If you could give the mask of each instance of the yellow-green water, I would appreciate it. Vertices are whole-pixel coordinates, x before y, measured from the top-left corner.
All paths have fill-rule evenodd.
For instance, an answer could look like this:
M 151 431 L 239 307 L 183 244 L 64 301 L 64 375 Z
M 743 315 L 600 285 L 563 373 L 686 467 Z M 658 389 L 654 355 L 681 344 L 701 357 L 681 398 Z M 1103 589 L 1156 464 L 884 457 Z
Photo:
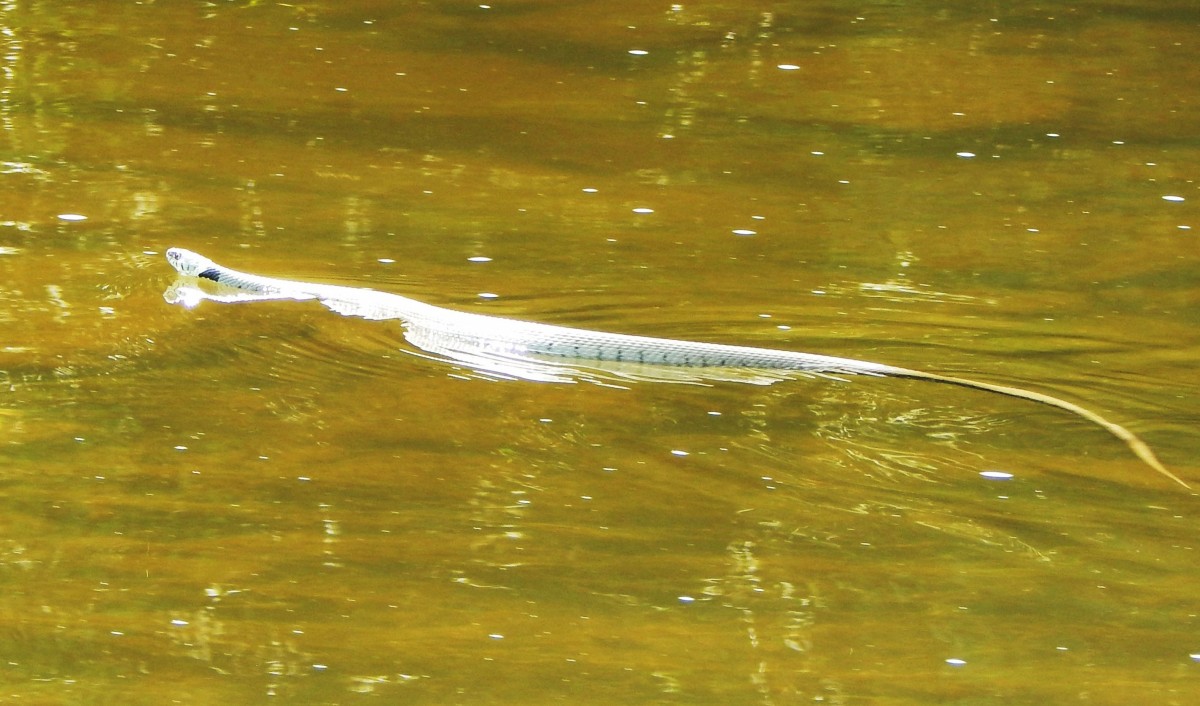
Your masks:
M 1101 429 L 1052 408 L 969 390 L 896 379 L 800 380 L 772 385 L 557 385 L 490 380 L 411 354 L 396 324 L 346 319 L 309 303 L 170 307 L 161 295 L 174 278 L 161 253 L 178 244 L 245 271 L 390 290 L 449 307 L 589 328 L 811 351 L 1019 385 L 1080 402 L 1138 431 L 1177 474 L 1200 486 L 1198 163 L 1200 159 L 1200 15 L 1189 3 L 1025 4 L 520 2 L 0 2 L 0 701 L 18 703 L 359 703 L 746 703 L 1193 703 L 1200 695 L 1197 498 L 1156 475 Z M 1015 474 L 1007 483 L 979 476 L 988 469 Z

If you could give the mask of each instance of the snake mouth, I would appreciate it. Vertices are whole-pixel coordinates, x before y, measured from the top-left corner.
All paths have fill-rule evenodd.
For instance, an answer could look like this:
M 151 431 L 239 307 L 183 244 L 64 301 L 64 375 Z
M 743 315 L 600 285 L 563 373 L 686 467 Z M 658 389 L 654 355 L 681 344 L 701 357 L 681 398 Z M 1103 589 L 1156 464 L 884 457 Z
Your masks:
M 177 248 L 169 248 L 166 253 L 166 257 L 170 265 L 178 271 L 183 272 L 182 260 L 184 252 Z
M 219 273 L 217 266 L 208 259 L 186 249 L 177 247 L 167 249 L 166 256 L 169 264 L 182 275 L 206 277 L 206 272 L 211 271 L 213 275 L 206 278 L 216 280 Z

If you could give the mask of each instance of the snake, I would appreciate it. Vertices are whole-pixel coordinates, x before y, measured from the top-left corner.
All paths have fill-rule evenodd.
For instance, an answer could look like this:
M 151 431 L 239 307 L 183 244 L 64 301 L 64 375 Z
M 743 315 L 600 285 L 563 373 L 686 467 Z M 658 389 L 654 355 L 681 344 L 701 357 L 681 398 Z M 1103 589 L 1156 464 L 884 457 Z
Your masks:
M 211 281 L 234 293 L 227 295 L 201 295 L 205 298 L 229 301 L 265 299 L 316 300 L 337 313 L 374 320 L 400 319 L 405 329 L 405 337 L 418 348 L 470 361 L 561 361 L 565 362 L 627 364 L 710 372 L 733 369 L 785 372 L 823 376 L 858 375 L 911 379 L 960 386 L 1039 403 L 1075 414 L 1101 427 L 1124 443 L 1135 456 L 1158 473 L 1186 489 L 1191 487 L 1163 465 L 1149 446 L 1129 429 L 1073 402 L 1032 390 L 849 358 L 767 348 L 700 342 L 598 331 L 447 309 L 393 293 L 364 288 L 303 282 L 251 274 L 224 267 L 197 253 L 174 246 L 166 251 L 167 261 L 180 275 Z

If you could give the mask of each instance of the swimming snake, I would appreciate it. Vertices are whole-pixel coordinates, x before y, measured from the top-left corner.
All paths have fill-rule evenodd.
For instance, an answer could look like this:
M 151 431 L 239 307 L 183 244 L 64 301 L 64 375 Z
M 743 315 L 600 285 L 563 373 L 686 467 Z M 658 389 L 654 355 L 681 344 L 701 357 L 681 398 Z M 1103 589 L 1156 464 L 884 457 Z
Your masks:
M 245 273 L 223 267 L 198 254 L 181 248 L 169 248 L 166 259 L 181 274 L 211 281 L 235 291 L 231 296 L 204 296 L 223 301 L 266 299 L 316 300 L 338 313 L 376 320 L 401 319 L 407 339 L 419 348 L 469 361 L 561 361 L 565 363 L 602 363 L 712 370 L 794 371 L 814 375 L 861 375 L 906 378 L 956 385 L 1036 402 L 1067 411 L 1096 424 L 1124 442 L 1137 457 L 1159 473 L 1187 489 L 1189 484 L 1164 467 L 1148 445 L 1130 430 L 1079 405 L 1050 395 L 1025 389 L 853 359 L 764 348 L 696 342 L 594 331 L 457 311 L 431 305 L 404 296 L 362 288 L 300 282 Z

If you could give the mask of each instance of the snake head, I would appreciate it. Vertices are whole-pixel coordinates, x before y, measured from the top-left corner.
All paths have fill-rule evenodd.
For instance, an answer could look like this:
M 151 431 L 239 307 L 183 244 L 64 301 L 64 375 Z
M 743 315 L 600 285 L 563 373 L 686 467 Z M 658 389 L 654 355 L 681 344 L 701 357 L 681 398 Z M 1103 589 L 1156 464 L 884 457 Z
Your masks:
M 216 265 L 211 260 L 191 251 L 181 248 L 169 248 L 166 255 L 169 264 L 181 274 L 187 276 L 197 276 Z

